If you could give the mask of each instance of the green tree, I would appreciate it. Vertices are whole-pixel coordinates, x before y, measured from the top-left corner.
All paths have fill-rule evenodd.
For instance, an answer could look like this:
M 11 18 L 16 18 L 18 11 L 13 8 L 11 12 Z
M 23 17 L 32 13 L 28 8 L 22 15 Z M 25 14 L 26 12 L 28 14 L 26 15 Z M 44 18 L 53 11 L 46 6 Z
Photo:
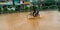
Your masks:
M 55 0 L 45 0 L 44 5 L 45 3 L 45 7 L 46 6 L 54 5 L 55 4 Z

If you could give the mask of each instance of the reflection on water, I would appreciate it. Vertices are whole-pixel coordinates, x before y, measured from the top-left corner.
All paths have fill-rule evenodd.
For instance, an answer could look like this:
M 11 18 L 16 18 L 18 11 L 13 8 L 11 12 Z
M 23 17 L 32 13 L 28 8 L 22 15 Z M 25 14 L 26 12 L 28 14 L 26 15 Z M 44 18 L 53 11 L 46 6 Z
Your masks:
M 37 17 L 33 17 L 29 15 L 29 12 L 17 13 L 8 14 L 4 14 L 0 15 L 0 30 L 60 30 L 60 21 L 59 23 L 60 17 L 60 13 L 56 11 L 41 11 L 40 14 L 41 15 Z M 56 16 L 56 14 L 57 14 L 57 15 Z

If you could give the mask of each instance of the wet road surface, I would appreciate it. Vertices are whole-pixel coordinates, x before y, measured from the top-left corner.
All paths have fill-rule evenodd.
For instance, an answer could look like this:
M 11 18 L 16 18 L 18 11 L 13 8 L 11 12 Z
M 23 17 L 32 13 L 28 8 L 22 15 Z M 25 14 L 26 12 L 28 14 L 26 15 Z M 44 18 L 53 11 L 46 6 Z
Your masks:
M 29 12 L 18 13 L 6 14 L 1 14 L 0 17 L 0 30 L 60 30 L 60 12 L 56 11 L 41 11 L 40 14 L 40 16 L 35 18 L 29 15 Z

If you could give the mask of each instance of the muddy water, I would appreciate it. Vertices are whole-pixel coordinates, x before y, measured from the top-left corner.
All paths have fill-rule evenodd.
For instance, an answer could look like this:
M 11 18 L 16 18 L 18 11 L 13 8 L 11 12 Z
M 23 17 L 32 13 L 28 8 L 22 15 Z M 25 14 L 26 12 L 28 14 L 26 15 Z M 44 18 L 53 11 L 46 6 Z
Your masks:
M 41 15 L 37 17 L 33 17 L 29 15 L 29 12 L 17 13 L 8 14 L 4 14 L 0 15 L 0 30 L 60 30 L 60 12 L 54 11 L 41 11 L 40 14 Z

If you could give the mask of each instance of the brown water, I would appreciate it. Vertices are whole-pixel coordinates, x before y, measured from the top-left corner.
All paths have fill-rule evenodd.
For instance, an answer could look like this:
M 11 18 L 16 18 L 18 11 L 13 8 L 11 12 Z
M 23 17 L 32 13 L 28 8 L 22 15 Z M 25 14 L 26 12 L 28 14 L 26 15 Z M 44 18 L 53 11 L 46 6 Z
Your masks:
M 40 15 L 39 17 L 33 17 L 29 15 L 29 12 L 18 13 L 6 14 L 1 14 L 0 17 L 0 30 L 60 30 L 60 12 L 54 11 L 42 11 L 41 10 Z

